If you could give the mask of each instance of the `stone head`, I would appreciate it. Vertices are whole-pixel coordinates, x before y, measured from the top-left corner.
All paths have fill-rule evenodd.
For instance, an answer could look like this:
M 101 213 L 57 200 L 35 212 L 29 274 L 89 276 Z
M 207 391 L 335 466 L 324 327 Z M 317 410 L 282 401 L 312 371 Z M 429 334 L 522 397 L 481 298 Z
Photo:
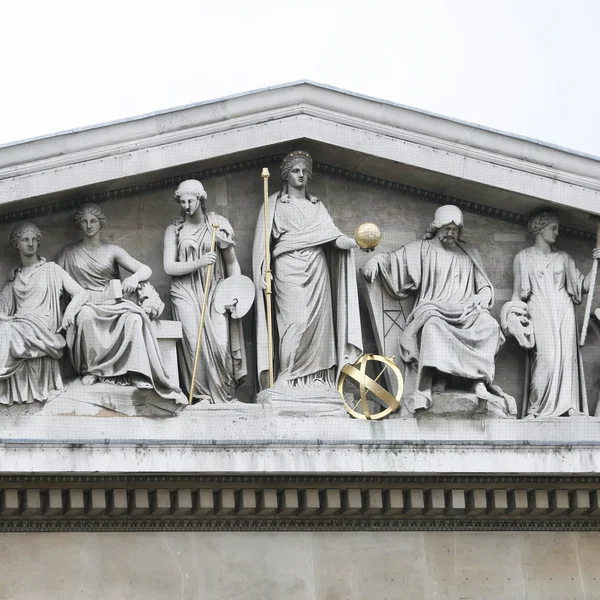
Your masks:
M 538 235 L 542 236 L 543 240 L 550 245 L 554 244 L 558 236 L 560 224 L 560 219 L 556 213 L 544 211 L 531 216 L 527 223 L 527 227 L 535 240 Z
M 206 206 L 207 194 L 201 182 L 194 179 L 190 179 L 181 182 L 174 194 L 174 200 L 181 206 L 183 214 L 190 215 L 195 213 L 199 205 L 201 205 L 203 211 L 206 211 Z
M 23 222 L 14 227 L 10 236 L 10 241 L 13 247 L 18 250 L 20 254 L 31 255 L 35 255 L 41 245 L 42 239 L 42 234 L 40 229 L 34 224 L 30 222 Z
M 436 210 L 433 221 L 429 226 L 425 235 L 426 240 L 437 236 L 442 245 L 449 248 L 454 247 L 461 236 L 464 224 L 463 215 L 462 211 L 457 207 L 453 205 L 444 205 Z
M 313 167 L 313 160 L 309 153 L 304 151 L 294 151 L 285 156 L 280 167 L 281 179 L 287 183 L 293 170 L 302 165 L 304 166 L 305 173 L 303 176 L 305 186 L 312 177 Z
M 106 216 L 100 207 L 94 203 L 86 203 L 79 207 L 76 211 L 73 217 L 73 221 L 76 228 L 81 230 L 84 234 L 84 236 L 94 236 L 103 228 L 106 222 Z

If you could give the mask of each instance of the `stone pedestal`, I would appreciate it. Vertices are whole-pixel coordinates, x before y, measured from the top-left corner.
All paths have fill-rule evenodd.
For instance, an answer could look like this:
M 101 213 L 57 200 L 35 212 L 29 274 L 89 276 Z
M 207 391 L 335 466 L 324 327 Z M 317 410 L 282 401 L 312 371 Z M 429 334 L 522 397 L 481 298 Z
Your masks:
M 326 416 L 347 417 L 340 394 L 334 389 L 324 387 L 322 388 L 272 388 L 261 391 L 256 398 L 257 403 L 265 408 L 267 412 L 275 416 L 301 416 L 308 417 L 312 416 L 319 417 Z

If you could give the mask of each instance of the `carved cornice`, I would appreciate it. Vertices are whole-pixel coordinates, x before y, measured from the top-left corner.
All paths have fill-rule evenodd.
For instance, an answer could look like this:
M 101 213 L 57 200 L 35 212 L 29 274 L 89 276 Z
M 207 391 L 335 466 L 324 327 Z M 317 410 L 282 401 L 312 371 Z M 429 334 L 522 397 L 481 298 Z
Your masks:
M 125 475 L 118 476 L 3 476 L 0 480 L 0 531 L 182 531 L 395 530 L 600 530 L 600 477 L 552 477 L 518 476 L 513 477 L 443 476 L 414 477 L 392 476 L 339 477 L 317 476 L 265 476 L 259 477 L 227 476 Z
M 43 216 L 73 210 L 82 204 L 89 202 L 100 203 L 109 200 L 127 197 L 136 194 L 174 188 L 183 180 L 192 178 L 203 179 L 246 171 L 280 163 L 285 154 L 277 154 L 192 172 L 183 175 L 170 177 L 142 184 L 131 185 L 97 194 L 55 202 L 42 206 L 11 212 L 0 216 L 0 225 L 43 217 Z M 528 216 L 487 206 L 473 202 L 395 182 L 322 163 L 314 163 L 315 172 L 360 184 L 393 191 L 421 200 L 439 205 L 455 204 L 465 211 L 508 222 L 526 225 Z M 593 233 L 569 227 L 561 226 L 561 234 L 577 239 L 588 241 L 595 241 Z

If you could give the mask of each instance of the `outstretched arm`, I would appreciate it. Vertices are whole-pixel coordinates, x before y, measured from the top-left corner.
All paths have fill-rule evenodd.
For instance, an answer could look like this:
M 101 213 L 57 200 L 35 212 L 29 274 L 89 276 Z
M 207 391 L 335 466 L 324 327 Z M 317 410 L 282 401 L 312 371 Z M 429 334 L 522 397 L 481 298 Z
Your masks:
M 336 239 L 334 243 L 335 243 L 336 247 L 342 250 L 350 250 L 359 247 L 356 241 L 348 236 L 342 235 Z
M 163 265 L 165 273 L 170 276 L 181 276 L 189 274 L 216 262 L 216 253 L 212 252 L 205 253 L 201 258 L 193 261 L 177 262 L 177 242 L 174 226 L 169 226 L 165 232 L 163 252 Z

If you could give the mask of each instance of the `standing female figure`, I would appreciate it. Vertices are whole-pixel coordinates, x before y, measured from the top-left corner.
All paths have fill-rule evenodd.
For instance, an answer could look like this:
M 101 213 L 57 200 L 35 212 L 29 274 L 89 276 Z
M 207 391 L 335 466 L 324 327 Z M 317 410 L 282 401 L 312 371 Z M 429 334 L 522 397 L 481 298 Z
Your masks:
M 231 318 L 229 312 L 219 313 L 213 303 L 216 286 L 226 278 L 242 274 L 234 249 L 235 243 L 233 229 L 227 219 L 206 209 L 207 195 L 200 181 L 186 180 L 180 184 L 175 193 L 175 200 L 181 207 L 181 213 L 178 219 L 166 229 L 164 240 L 164 271 L 172 277 L 170 292 L 174 318 L 182 323 L 183 338 L 178 348 L 180 377 L 187 395 L 193 389 L 193 397 L 198 401 L 206 400 L 212 403 L 234 402 L 236 388 L 246 375 L 246 363 L 241 320 Z M 206 282 L 207 268 L 211 263 L 214 267 L 208 295 L 201 348 L 195 382 L 191 382 Z M 213 224 L 218 225 L 216 237 L 216 252 L 211 252 Z
M 278 340 L 276 387 L 335 387 L 339 372 L 345 364 L 355 362 L 362 353 L 362 341 L 354 261 L 351 250 L 358 247 L 355 241 L 345 235 L 336 227 L 327 210 L 317 197 L 308 192 L 307 185 L 312 176 L 313 159 L 307 152 L 295 151 L 286 156 L 281 165 L 282 189 L 268 198 L 268 219 L 273 277 L 273 292 Z M 253 251 L 254 277 L 257 290 L 257 356 L 259 383 L 266 388 L 268 368 L 268 344 L 263 291 L 265 283 L 265 220 L 263 206 L 257 222 Z
M 534 245 L 518 253 L 513 263 L 514 289 L 511 302 L 515 311 L 519 311 L 519 304 L 525 303 L 533 334 L 531 343 L 526 346 L 533 344 L 527 413 L 529 417 L 554 417 L 587 414 L 588 410 L 582 360 L 579 348 L 575 305 L 580 304 L 584 294 L 588 292 L 590 283 L 590 274 L 584 277 L 577 268 L 572 258 L 566 252 L 553 248 L 559 233 L 559 218 L 555 213 L 543 212 L 533 216 L 529 221 L 528 228 L 534 239 Z M 600 259 L 600 248 L 593 251 L 593 259 Z
M 66 337 L 74 369 L 82 375 L 82 384 L 91 385 L 101 381 L 121 385 L 132 385 L 139 388 L 154 388 L 161 397 L 175 399 L 179 404 L 184 402 L 179 389 L 165 371 L 157 340 L 154 334 L 151 322 L 145 311 L 132 301 L 107 298 L 101 301 L 94 299 L 79 312 L 72 333 Z M 107 218 L 97 204 L 89 203 L 81 206 L 74 215 L 74 223 L 83 235 L 82 240 L 67 246 L 60 252 L 57 261 L 83 288 L 92 292 L 104 292 L 111 280 L 120 279 L 120 268 L 133 273 L 122 281 L 122 290 L 126 293 L 134 293 L 140 283 L 148 280 L 151 275 L 151 269 L 130 256 L 124 249 L 114 244 L 102 243 L 100 232 Z

